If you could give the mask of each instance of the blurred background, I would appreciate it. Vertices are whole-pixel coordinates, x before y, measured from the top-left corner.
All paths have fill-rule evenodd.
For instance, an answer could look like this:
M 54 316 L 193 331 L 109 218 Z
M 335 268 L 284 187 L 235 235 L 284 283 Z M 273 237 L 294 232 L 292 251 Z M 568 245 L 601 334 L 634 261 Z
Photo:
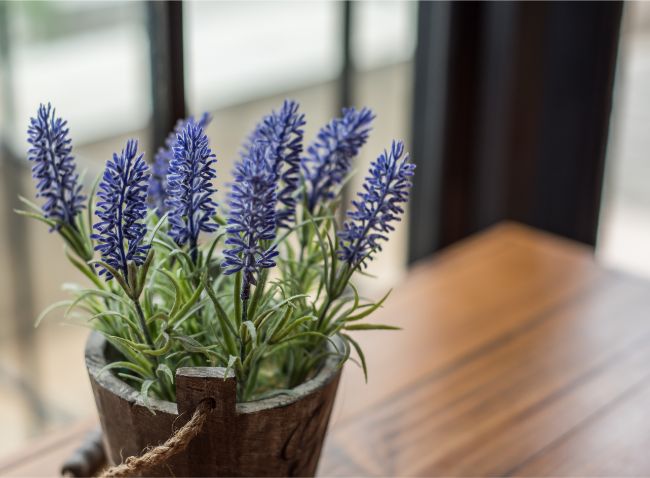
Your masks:
M 352 2 L 74 2 L 0 2 L 0 424 L 0 456 L 10 453 L 31 437 L 95 413 L 82 356 L 87 330 L 65 325 L 55 312 L 36 329 L 33 321 L 48 304 L 67 298 L 64 285 L 82 280 L 65 259 L 60 241 L 39 223 L 27 221 L 13 213 L 19 195 L 34 195 L 27 158 L 26 127 L 40 102 L 51 102 L 68 122 L 76 156 L 89 184 L 109 157 L 131 137 L 139 138 L 150 159 L 178 118 L 207 111 L 215 117 L 207 130 L 217 157 L 221 200 L 240 144 L 258 120 L 288 97 L 298 100 L 307 118 L 306 139 L 311 141 L 318 129 L 345 106 L 370 106 L 377 114 L 373 134 L 357 163 L 360 181 L 369 162 L 394 138 L 404 138 L 419 168 L 410 214 L 371 271 L 379 278 L 364 284 L 368 295 L 397 283 L 411 263 L 503 219 L 514 219 L 593 246 L 597 257 L 607 265 L 650 277 L 650 143 L 650 3 L 443 3 L 380 1 Z

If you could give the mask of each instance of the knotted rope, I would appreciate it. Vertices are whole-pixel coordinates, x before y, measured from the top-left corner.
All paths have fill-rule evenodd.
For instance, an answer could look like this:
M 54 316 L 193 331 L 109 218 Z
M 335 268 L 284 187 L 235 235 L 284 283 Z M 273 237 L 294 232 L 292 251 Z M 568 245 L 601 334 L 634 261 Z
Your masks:
M 110 468 L 104 471 L 100 476 L 101 478 L 116 477 L 123 477 L 136 475 L 140 475 L 145 471 L 153 467 L 164 463 L 173 456 L 185 450 L 189 444 L 201 431 L 209 414 L 214 407 L 214 403 L 211 399 L 207 399 L 200 402 L 189 421 L 168 439 L 162 444 L 150 449 L 140 456 L 133 456 L 129 457 L 121 464 Z

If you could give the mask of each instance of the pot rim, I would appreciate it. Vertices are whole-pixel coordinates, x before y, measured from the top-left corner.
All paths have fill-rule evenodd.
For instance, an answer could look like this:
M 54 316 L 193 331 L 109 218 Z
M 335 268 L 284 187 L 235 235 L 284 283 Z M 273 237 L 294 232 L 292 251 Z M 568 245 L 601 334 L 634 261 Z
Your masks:
M 87 340 L 85 350 L 85 360 L 88 373 L 97 384 L 110 391 L 126 401 L 143 406 L 157 412 L 162 412 L 172 414 L 178 414 L 177 403 L 150 397 L 145 404 L 139 392 L 131 386 L 112 373 L 104 372 L 100 377 L 99 373 L 108 363 L 105 355 L 108 343 L 103 334 L 98 331 L 92 331 Z M 333 356 L 329 356 L 315 376 L 287 392 L 273 397 L 247 402 L 236 403 L 236 410 L 237 414 L 250 414 L 270 409 L 288 406 L 321 389 L 335 378 L 341 371 L 342 366 L 337 358 Z M 336 336 L 332 338 L 337 345 L 343 345 L 340 337 Z

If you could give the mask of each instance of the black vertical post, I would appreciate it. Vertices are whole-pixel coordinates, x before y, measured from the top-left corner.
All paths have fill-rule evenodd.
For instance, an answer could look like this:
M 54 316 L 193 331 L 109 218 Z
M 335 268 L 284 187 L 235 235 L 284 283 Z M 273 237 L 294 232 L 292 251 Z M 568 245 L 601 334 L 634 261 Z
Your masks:
M 500 220 L 511 219 L 592 245 L 596 239 L 622 7 L 622 2 L 528 2 L 514 3 L 487 2 L 423 3 L 419 4 L 418 43 L 416 54 L 413 130 L 413 157 L 418 166 L 413 193 L 409 259 L 413 261 Z
M 354 68 L 352 58 L 352 44 L 351 37 L 353 16 L 353 2 L 350 0 L 346 0 L 341 3 L 342 7 L 342 27 L 341 31 L 342 65 L 339 81 L 339 108 L 338 115 L 343 107 L 349 107 L 353 105 L 353 92 Z M 342 200 L 341 218 L 344 219 L 344 215 L 351 198 L 350 184 L 346 183 L 343 188 L 341 196 Z
M 446 96 L 448 80 L 447 75 L 447 65 L 450 54 L 450 33 L 451 5 L 447 2 L 419 2 L 418 10 L 417 42 L 414 66 L 414 96 L 412 126 L 412 157 L 417 166 L 410 206 L 409 225 L 409 262 L 413 261 L 428 254 L 441 246 L 443 203 L 442 195 L 444 162 L 444 143 L 447 100 Z
M 178 119 L 183 118 L 187 115 L 185 97 L 184 74 L 184 55 L 182 1 L 151 1 L 147 3 L 148 13 L 148 28 L 150 44 L 151 84 L 153 107 L 152 143 L 154 148 L 160 147 Z
M 342 36 L 341 40 L 342 54 L 342 67 L 339 82 L 339 104 L 340 108 L 347 107 L 352 105 L 353 87 L 353 74 L 352 51 L 351 37 L 352 23 L 352 12 L 353 6 L 351 0 L 346 0 L 341 3 L 342 9 Z

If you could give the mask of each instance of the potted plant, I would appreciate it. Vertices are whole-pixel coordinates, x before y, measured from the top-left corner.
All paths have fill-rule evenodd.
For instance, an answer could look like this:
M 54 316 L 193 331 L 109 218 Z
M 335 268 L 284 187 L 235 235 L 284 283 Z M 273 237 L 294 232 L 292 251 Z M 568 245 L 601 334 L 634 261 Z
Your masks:
M 65 316 L 80 311 L 93 329 L 86 348 L 86 360 L 111 465 L 110 476 L 134 474 L 200 476 L 314 475 L 343 364 L 355 352 L 367 378 L 365 355 L 350 331 L 393 328 L 366 320 L 388 297 L 372 303 L 361 298 L 351 279 L 366 267 L 403 213 L 414 168 L 401 142 L 395 142 L 372 163 L 361 192 L 342 222 L 338 216 L 341 188 L 349 178 L 352 160 L 367 140 L 374 115 L 369 109 L 348 109 L 320 130 L 314 143 L 303 153 L 303 118 L 295 101 L 285 101 L 281 108 L 262 119 L 243 146 L 224 207 L 215 204 L 216 159 L 204 130 L 211 117 L 181 119 L 149 167 L 132 139 L 106 163 L 105 171 L 86 196 L 77 173 L 67 125 L 50 106 L 41 105 L 28 127 L 29 155 L 41 205 L 22 199 L 27 208 L 19 213 L 42 221 L 62 237 L 68 259 L 93 285 L 74 290 L 75 298 L 50 306 L 36 322 L 56 307 L 66 307 Z

